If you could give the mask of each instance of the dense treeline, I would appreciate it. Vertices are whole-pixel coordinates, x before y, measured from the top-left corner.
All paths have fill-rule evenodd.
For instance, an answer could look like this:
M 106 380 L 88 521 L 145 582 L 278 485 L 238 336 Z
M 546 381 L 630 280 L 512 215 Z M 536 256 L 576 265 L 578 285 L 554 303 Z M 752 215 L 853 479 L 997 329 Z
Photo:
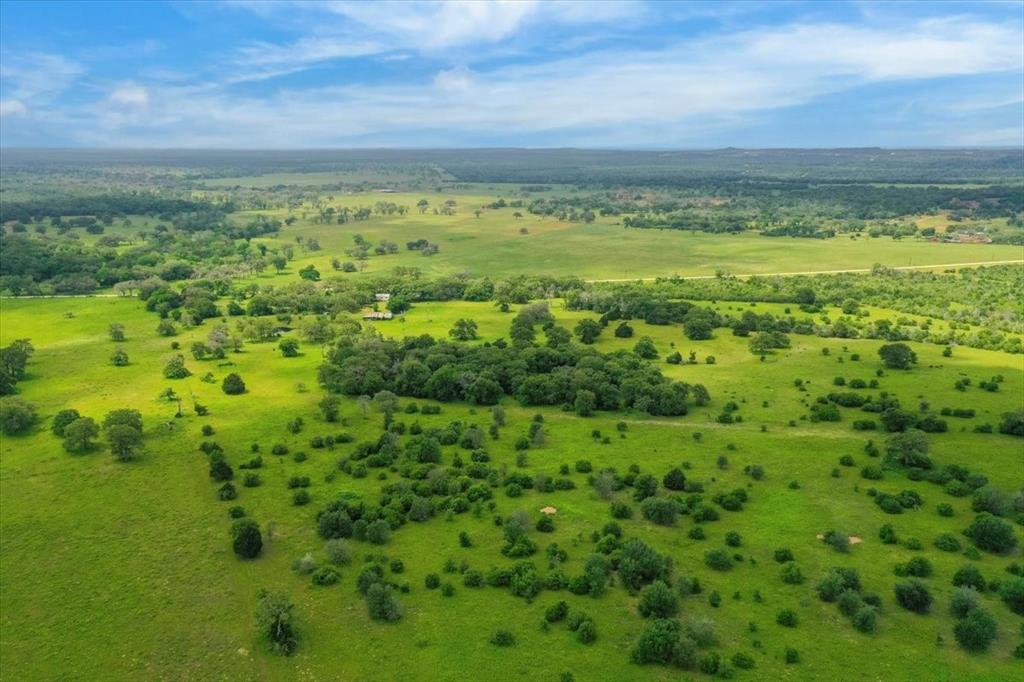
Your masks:
M 133 193 L 103 194 L 76 196 L 56 196 L 20 201 L 5 201 L 0 204 L 0 222 L 15 221 L 26 223 L 54 217 L 77 216 L 111 216 L 142 215 L 158 216 L 165 220 L 170 220 L 176 215 L 188 213 L 207 213 L 214 209 L 209 203 L 179 198 L 170 198 L 147 192 Z M 234 210 L 233 204 L 217 206 L 216 211 L 222 213 Z
M 510 331 L 511 344 L 501 341 L 480 346 L 471 346 L 434 339 L 427 335 L 395 341 L 374 335 L 343 334 L 319 372 L 320 382 L 330 391 L 354 395 L 370 395 L 387 390 L 399 395 L 447 401 L 465 400 L 480 405 L 495 405 L 503 395 L 513 396 L 524 405 L 574 405 L 579 401 L 593 401 L 593 408 L 604 410 L 635 409 L 655 415 L 685 415 L 689 398 L 704 404 L 709 398 L 706 389 L 666 379 L 659 370 L 629 352 L 602 354 L 572 343 L 568 331 L 556 325 L 545 304 L 527 306 L 516 318 Z M 547 343 L 541 347 L 534 342 L 536 324 L 544 324 Z

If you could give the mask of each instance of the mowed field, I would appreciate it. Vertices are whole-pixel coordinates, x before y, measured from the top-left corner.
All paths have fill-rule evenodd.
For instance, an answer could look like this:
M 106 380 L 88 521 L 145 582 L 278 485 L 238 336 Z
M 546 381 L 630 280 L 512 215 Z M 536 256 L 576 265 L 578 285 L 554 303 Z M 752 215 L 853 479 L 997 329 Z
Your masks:
M 37 349 L 19 393 L 40 408 L 40 423 L 30 435 L 4 438 L 0 459 L 0 668 L 8 679 L 552 680 L 570 670 L 577 680 L 677 680 L 678 670 L 629 663 L 629 652 L 647 623 L 636 613 L 636 600 L 618 585 L 598 599 L 545 590 L 530 604 L 500 588 L 464 588 L 460 575 L 441 571 L 447 558 L 483 570 L 511 564 L 491 515 L 558 507 L 554 534 L 529 533 L 542 550 L 532 558 L 545 573 L 544 546 L 555 541 L 568 552 L 565 575 L 578 575 L 593 546 L 590 535 L 612 520 L 608 506 L 574 470 L 575 491 L 527 492 L 517 499 L 495 490 L 496 510 L 405 525 L 382 547 L 351 541 L 354 558 L 335 587 L 315 587 L 291 570 L 291 563 L 309 551 L 324 564 L 323 541 L 315 534 L 315 513 L 343 491 L 372 498 L 398 474 L 355 479 L 337 470 L 336 461 L 353 447 L 310 449 L 309 438 L 345 431 L 362 440 L 377 439 L 383 417 L 344 400 L 341 424 L 324 424 L 316 409 L 321 348 L 304 344 L 300 358 L 283 358 L 274 344 L 249 344 L 223 361 L 186 361 L 194 376 L 172 382 L 161 375 L 173 340 L 155 334 L 157 319 L 133 299 L 2 300 L 0 343 L 29 337 Z M 602 351 L 631 347 L 644 334 L 654 338 L 667 376 L 707 385 L 714 400 L 684 417 L 663 420 L 624 412 L 583 419 L 553 408 L 525 410 L 507 399 L 508 426 L 486 446 L 494 464 L 517 470 L 513 441 L 540 411 L 550 433 L 545 447 L 528 450 L 525 472 L 551 475 L 581 459 L 624 472 L 632 463 L 660 478 L 672 467 L 689 461 L 688 478 L 704 481 L 707 496 L 745 486 L 751 499 L 744 509 L 707 524 L 705 541 L 688 538 L 693 521 L 683 516 L 673 529 L 635 517 L 620 523 L 627 537 L 640 537 L 675 560 L 676 574 L 698 576 L 704 591 L 681 602 L 681 617 L 713 619 L 723 659 L 743 650 L 753 656 L 757 666 L 736 679 L 1008 680 L 1020 673 L 1010 653 L 1020 640 L 1020 621 L 990 592 L 981 599 L 999 623 L 999 636 L 987 654 L 973 656 L 956 647 L 948 607 L 954 570 L 971 562 L 989 579 L 999 579 L 1016 556 L 983 555 L 977 562 L 931 546 L 941 532 L 959 533 L 973 517 L 969 498 L 951 498 L 938 487 L 889 472 L 881 482 L 860 479 L 865 439 L 885 436 L 854 432 L 849 425 L 862 414 L 845 408 L 839 424 L 814 424 L 800 419 L 813 399 L 832 390 L 832 378 L 875 378 L 879 341 L 792 336 L 793 348 L 761 361 L 722 328 L 711 341 L 688 341 L 677 326 L 650 326 L 635 320 L 636 337 L 616 340 L 607 329 L 595 346 Z M 912 344 L 920 363 L 910 372 L 885 371 L 879 386 L 910 406 L 975 407 L 975 419 L 950 419 L 950 432 L 931 436 L 934 461 L 967 466 L 1006 491 L 1021 485 L 1024 460 L 1020 439 L 971 430 L 1020 405 L 1024 390 L 1024 358 L 962 347 L 946 359 L 938 346 Z M 358 230 L 371 240 L 427 238 L 442 244 L 439 256 L 370 257 L 371 269 L 403 263 L 442 269 L 457 256 L 501 264 L 502 258 L 486 249 L 487 229 L 512 220 L 469 216 L 413 216 L 390 226 L 384 219 L 330 229 L 301 222 L 281 233 L 284 240 L 303 233 L 319 236 L 324 250 L 308 258 L 320 266 Z M 523 220 L 532 233 L 494 240 L 514 245 L 515 269 L 548 272 L 532 262 L 534 237 L 595 230 L 620 248 L 577 256 L 596 276 L 618 276 L 606 268 L 629 255 L 620 240 L 640 234 L 655 253 L 658 239 L 705 243 L 711 251 L 733 244 L 793 249 L 806 241 L 628 231 L 608 224 L 570 225 Z M 100 420 L 108 410 L 132 406 L 144 414 L 146 454 L 131 464 L 117 463 L 103 446 L 83 456 L 69 456 L 49 430 L 49 417 L 67 406 Z M 459 317 L 478 321 L 481 342 L 507 336 L 511 317 L 483 302 L 417 304 L 403 319 L 377 325 L 383 335 L 446 334 Z M 877 633 L 859 634 L 835 606 L 819 601 L 813 587 L 831 566 L 857 567 L 866 590 L 884 599 Z M 402 621 L 390 626 L 371 621 L 354 584 L 365 555 L 402 559 L 406 570 L 388 578 L 409 584 Z M 267 653 L 255 630 L 255 594 L 263 586 L 284 591 L 296 604 L 299 650 L 287 659 Z M 926 582 L 936 600 L 930 615 L 918 616 L 895 605 L 893 566 L 918 554 L 936 567 Z M 239 500 L 220 503 L 199 446 L 206 423 L 236 470 Z M 261 558 L 242 562 L 230 551 L 228 508 L 237 503 L 262 525 L 265 544 Z M 541 629 L 545 609 L 561 599 L 595 619 L 599 640 L 587 647 L 561 624 Z M 705 567 L 704 551 L 721 548 L 726 531 L 741 533 L 744 563 L 723 574 Z M 446 403 L 438 416 L 398 414 L 400 421 L 442 426 L 455 419 L 487 426 L 487 410 Z M 865 493 L 870 486 L 889 493 L 918 490 L 925 506 L 898 516 L 885 515 Z M 808 582 L 786 586 L 771 555 L 779 546 L 791 549 Z M 263 456 L 262 487 L 242 488 L 237 464 L 249 459 L 254 442 Z M 837 554 L 814 537 L 833 528 L 864 538 L 849 554 Z M 293 474 L 310 476 L 312 503 L 296 508 L 285 483 Z M 918 538 L 923 551 L 880 543 L 877 530 L 888 522 L 902 539 Z M 243 396 L 224 396 L 218 382 L 230 370 L 241 374 L 249 389 Z M 713 419 L 729 399 L 738 402 L 743 423 L 723 425 Z M 673 350 L 697 353 L 699 365 L 666 366 L 662 358 Z M 429 572 L 456 586 L 451 598 L 423 587 Z M 185 349 L 208 334 L 212 321 L 174 337 Z M 517 646 L 499 649 L 487 641 L 497 628 L 515 633 Z M 184 399 L 185 417 L 174 419 L 175 404 L 157 397 L 169 385 Z M 798 628 L 779 627 L 774 615 L 786 607 L 798 612 Z M 128 339 L 117 345 L 106 336 L 109 322 L 124 323 Z M 977 389 L 978 381 L 998 374 L 1005 378 L 996 394 Z M 571 328 L 583 314 L 567 312 L 553 304 L 558 323 Z M 747 464 L 762 464 L 767 476 L 757 483 L 741 473 Z M 114 368 L 107 359 L 120 344 L 132 364 Z M 857 465 L 832 476 L 841 455 L 853 455 Z M 784 665 L 784 647 L 800 650 L 800 665 Z M 954 518 L 939 517 L 934 508 L 943 501 L 955 507 Z M 306 421 L 302 432 L 291 435 L 285 425 L 299 415 Z M 211 409 L 205 418 L 192 414 L 193 397 Z M 841 240 L 807 243 L 814 248 L 863 243 Z M 964 375 L 975 383 L 965 394 L 952 387 Z M 576 260 L 549 273 L 580 272 Z M 269 454 L 276 443 L 289 445 L 288 456 Z M 473 548 L 459 547 L 461 530 L 473 538 Z M 444 447 L 444 464 L 464 450 Z M 723 597 L 717 609 L 707 602 L 712 590 Z M 787 261 L 776 270 L 812 269 Z M 594 429 L 611 438 L 607 445 L 592 437 Z M 577 258 L 562 246 L 553 258 Z M 892 241 L 893 248 L 926 246 Z M 209 371 L 217 383 L 199 381 Z M 728 469 L 715 465 L 726 454 Z
M 476 276 L 501 276 L 525 273 L 557 276 L 571 274 L 587 279 L 631 279 L 679 276 L 710 276 L 720 272 L 737 275 L 827 271 L 845 269 L 870 269 L 876 262 L 890 267 L 920 266 L 1024 260 L 1024 250 L 1020 246 L 984 244 L 941 244 L 924 240 L 839 236 L 827 240 L 765 237 L 750 231 L 732 235 L 670 230 L 624 229 L 619 217 L 599 217 L 592 223 L 575 223 L 529 214 L 525 208 L 484 209 L 479 218 L 473 212 L 501 197 L 500 186 L 494 194 L 451 193 L 439 194 L 364 193 L 338 195 L 324 201 L 329 206 L 355 208 L 385 201 L 410 207 L 406 216 L 374 216 L 368 220 L 331 225 L 313 222 L 318 213 L 314 207 L 236 213 L 234 220 L 244 223 L 260 212 L 283 220 L 290 216 L 297 220 L 274 237 L 263 240 L 270 246 L 293 244 L 296 256 L 289 269 L 279 275 L 269 268 L 259 280 L 295 279 L 299 268 L 312 264 L 325 276 L 332 272 L 331 259 L 352 260 L 344 252 L 353 247 L 353 237 L 358 233 L 375 245 L 384 239 L 399 243 L 400 253 L 386 256 L 369 256 L 363 275 L 387 274 L 396 266 L 418 267 L 428 276 L 466 272 Z M 420 213 L 415 204 L 425 197 L 433 209 L 449 199 L 457 201 L 455 216 Z M 440 253 L 428 257 L 404 248 L 407 242 L 421 239 L 440 245 Z M 317 238 L 322 250 L 306 252 L 295 239 Z

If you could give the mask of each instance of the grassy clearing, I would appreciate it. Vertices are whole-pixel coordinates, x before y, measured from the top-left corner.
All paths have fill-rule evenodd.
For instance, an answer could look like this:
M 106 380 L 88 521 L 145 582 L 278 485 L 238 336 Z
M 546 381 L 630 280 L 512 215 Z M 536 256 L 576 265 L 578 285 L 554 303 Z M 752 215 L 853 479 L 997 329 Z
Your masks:
M 482 570 L 511 563 L 500 554 L 501 535 L 487 513 L 406 525 L 383 548 L 352 541 L 355 558 L 335 587 L 317 588 L 291 571 L 291 562 L 308 551 L 324 560 L 313 522 L 316 511 L 343 490 L 373 497 L 381 483 L 373 478 L 324 480 L 346 448 L 310 450 L 309 437 L 348 430 L 359 440 L 378 436 L 381 416 L 361 414 L 353 399 L 343 402 L 344 425 L 322 423 L 316 413 L 319 348 L 303 345 L 303 356 L 287 360 L 270 344 L 249 344 L 224 365 L 187 359 L 193 377 L 171 382 L 160 375 L 171 341 L 155 334 L 156 319 L 132 299 L 3 300 L 1 343 L 28 336 L 38 348 L 21 395 L 40 407 L 40 425 L 30 436 L 4 438 L 0 463 L 0 584 L 0 666 L 24 679 L 83 679 L 248 679 L 461 680 L 467 676 L 548 681 L 567 669 L 583 680 L 599 669 L 604 680 L 678 680 L 674 669 L 631 665 L 627 655 L 644 625 L 630 596 L 618 586 L 599 599 L 545 591 L 530 604 L 496 588 L 469 589 L 440 569 L 448 556 Z M 660 352 L 695 350 L 701 364 L 663 367 L 673 377 L 708 385 L 714 402 L 678 420 L 608 413 L 584 420 L 555 409 L 542 409 L 550 434 L 547 446 L 528 452 L 527 472 L 552 474 L 582 458 L 623 471 L 632 463 L 658 476 L 685 460 L 710 494 L 748 485 L 751 500 L 743 512 L 723 512 L 702 542 L 686 537 L 693 521 L 683 516 L 675 528 L 658 527 L 639 518 L 621 522 L 627 536 L 639 536 L 674 558 L 678 573 L 699 576 L 705 593 L 682 601 L 682 615 L 713 618 L 724 658 L 743 650 L 755 656 L 757 668 L 737 678 L 1008 680 L 1020 665 L 1010 659 L 1021 622 L 990 594 L 982 598 L 999 623 L 999 637 L 987 655 L 969 656 L 955 645 L 948 608 L 951 574 L 968 559 L 930 547 L 939 532 L 959 533 L 972 516 L 968 501 L 890 472 L 878 483 L 859 479 L 865 436 L 849 429 L 857 411 L 845 410 L 838 425 L 801 422 L 805 400 L 830 390 L 833 376 L 873 378 L 879 342 L 793 336 L 795 347 L 761 362 L 721 329 L 711 341 L 688 342 L 677 327 L 654 327 L 635 321 L 635 339 L 598 338 L 598 349 L 628 348 L 643 334 L 653 337 Z M 935 461 L 967 465 L 1006 489 L 1020 484 L 1020 441 L 1004 436 L 971 433 L 972 424 L 994 420 L 1024 395 L 1024 367 L 1019 356 L 962 348 L 944 359 L 939 347 L 913 344 L 921 362 L 910 372 L 886 372 L 880 384 L 908 405 L 971 406 L 979 411 L 972 420 L 950 419 L 950 433 L 932 436 Z M 557 530 L 549 537 L 533 532 L 542 552 L 533 558 L 544 572 L 543 547 L 552 540 L 569 552 L 566 575 L 578 574 L 591 547 L 590 533 L 611 520 L 607 503 L 596 497 L 581 474 L 572 473 L 577 490 L 511 498 L 496 490 L 497 514 L 557 506 Z M 68 405 L 98 419 L 108 410 L 129 405 L 144 412 L 147 454 L 133 464 L 119 464 L 102 448 L 87 456 L 68 456 L 48 430 L 49 417 Z M 877 634 L 859 635 L 833 605 L 818 601 L 812 586 L 832 565 L 857 567 L 867 590 L 881 593 L 884 603 Z M 382 553 L 405 562 L 404 619 L 391 626 L 371 622 L 354 586 L 363 555 Z M 487 303 L 418 304 L 401 320 L 377 325 L 382 334 L 445 334 L 457 318 L 477 320 L 482 341 L 507 335 L 510 318 Z M 266 463 L 261 488 L 240 488 L 236 503 L 218 502 L 199 446 L 201 424 L 211 424 L 232 465 L 250 458 L 249 443 L 259 443 Z M 255 592 L 262 586 L 285 590 L 297 604 L 300 649 L 291 659 L 268 655 L 254 633 Z M 936 600 L 931 616 L 913 615 L 894 604 L 892 566 L 919 553 L 933 562 L 936 576 L 926 579 Z M 242 563 L 229 550 L 227 507 L 238 503 L 261 523 L 267 543 L 260 559 Z M 596 620 L 599 640 L 585 647 L 560 625 L 542 633 L 539 625 L 546 607 L 562 598 Z M 513 442 L 535 412 L 508 402 L 509 427 L 487 448 L 495 462 L 516 469 Z M 718 574 L 703 564 L 704 551 L 721 547 L 729 529 L 743 535 L 741 553 L 758 561 Z M 869 485 L 888 492 L 915 489 L 926 499 L 924 509 L 887 516 L 864 494 Z M 398 415 L 402 421 L 442 425 L 453 419 L 486 424 L 490 417 L 465 405 L 445 405 L 440 416 Z M 791 549 L 809 582 L 798 587 L 782 584 L 771 552 L 782 545 Z M 106 337 L 111 320 L 125 324 L 131 366 L 117 369 L 106 361 L 116 345 Z M 831 527 L 863 537 L 865 542 L 841 556 L 814 538 Z M 232 398 L 198 376 L 239 371 L 250 392 Z M 878 542 L 876 532 L 884 522 L 925 544 L 922 553 Z M 1006 376 L 999 393 L 953 390 L 956 377 L 986 378 L 996 373 Z M 312 477 L 312 504 L 294 508 L 285 481 L 296 473 Z M 425 574 L 438 572 L 457 589 L 450 599 L 422 587 Z M 992 580 L 1015 558 L 986 555 L 974 563 Z M 726 400 L 737 400 L 744 422 L 726 426 L 713 421 Z M 156 397 L 169 384 L 185 399 L 186 417 L 174 420 L 174 405 Z M 486 641 L 499 627 L 516 633 L 518 646 L 498 649 Z M 775 625 L 775 613 L 784 607 L 797 611 L 801 624 L 794 630 Z M 268 453 L 275 442 L 310 455 L 303 463 Z M 787 667 L 781 659 L 786 645 L 800 649 L 803 663 Z M 858 467 L 829 475 L 842 454 L 854 455 Z M 742 466 L 763 464 L 766 480 L 751 483 Z M 175 337 L 185 348 L 209 330 L 201 327 Z M 567 327 L 585 315 L 556 308 L 556 318 Z M 284 425 L 297 415 L 307 420 L 302 433 L 292 436 Z M 191 395 L 212 411 L 205 419 L 190 414 Z M 956 508 L 952 520 L 934 513 L 940 501 Z M 459 547 L 460 530 L 474 538 L 472 550 Z M 595 428 L 612 438 L 605 446 L 590 436 Z M 723 597 L 717 609 L 706 601 L 712 589 Z M 808 394 L 795 390 L 795 377 L 809 382 Z M 623 439 L 614 428 L 620 418 L 629 424 Z M 715 460 L 724 453 L 731 464 L 721 471 Z M 864 656 L 868 646 L 886 655 Z
M 925 240 L 841 236 L 825 240 L 763 237 L 753 232 L 725 235 L 694 232 L 624 229 L 616 217 L 600 217 L 591 224 L 565 222 L 531 215 L 524 209 L 485 209 L 478 219 L 472 211 L 494 200 L 494 194 L 363 194 L 338 196 L 333 204 L 352 207 L 370 205 L 382 199 L 413 208 L 407 216 L 381 217 L 339 225 L 314 224 L 315 209 L 294 209 L 295 223 L 283 229 L 278 237 L 265 240 L 269 245 L 294 244 L 297 238 L 317 238 L 323 250 L 310 253 L 296 248 L 296 258 L 282 275 L 269 270 L 257 280 L 266 283 L 297 278 L 297 270 L 312 263 L 323 275 L 331 273 L 331 258 L 349 260 L 344 251 L 352 247 L 354 234 L 361 234 L 374 244 L 385 238 L 402 246 L 400 254 L 368 258 L 365 275 L 388 273 L 396 266 L 420 267 L 427 276 L 466 272 L 476 275 L 503 276 L 526 272 L 537 275 L 575 274 L 586 279 L 629 279 L 679 275 L 713 275 L 722 270 L 731 274 L 760 274 L 869 268 L 878 263 L 893 267 L 933 265 L 1021 259 L 1021 247 L 1005 245 L 932 243 Z M 458 202 L 456 216 L 422 214 L 414 208 L 421 197 L 437 207 L 450 197 Z M 440 245 L 440 253 L 429 258 L 403 248 L 406 242 L 423 238 Z M 282 220 L 289 215 L 284 209 L 265 212 Z M 246 221 L 246 213 L 236 219 Z M 523 218 L 512 216 L 518 210 Z

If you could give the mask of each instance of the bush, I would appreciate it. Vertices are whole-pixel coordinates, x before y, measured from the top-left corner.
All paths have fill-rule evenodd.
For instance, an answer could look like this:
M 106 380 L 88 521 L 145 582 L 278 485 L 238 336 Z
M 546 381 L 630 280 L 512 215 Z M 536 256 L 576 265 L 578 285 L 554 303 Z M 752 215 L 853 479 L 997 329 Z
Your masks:
M 922 557 L 914 557 L 904 564 L 897 565 L 896 570 L 896 574 L 901 576 L 928 577 L 933 574 L 933 568 L 930 562 L 926 559 Z
M 652 497 L 648 497 L 641 502 L 641 510 L 644 517 L 648 520 L 658 525 L 671 526 L 675 524 L 678 510 L 676 504 L 672 501 L 667 499 Z
M 426 588 L 431 590 L 436 589 L 440 586 L 440 577 L 435 573 L 426 574 L 424 583 Z
M 781 563 L 789 562 L 794 560 L 794 556 L 791 550 L 787 548 L 779 548 L 774 551 L 774 558 L 776 562 Z
M 996 635 L 997 626 L 995 620 L 983 609 L 976 607 L 954 625 L 954 635 L 959 645 L 964 649 L 971 652 L 982 652 L 987 650 Z
M 943 533 L 936 537 L 933 544 L 937 548 L 943 551 L 950 552 L 956 552 L 961 550 L 961 542 L 951 533 Z
M 946 517 L 950 517 L 954 516 L 954 509 L 951 504 L 945 503 L 941 503 L 936 507 L 937 513 L 941 516 Z
M 803 583 L 805 579 L 800 569 L 795 563 L 789 562 L 783 568 L 781 572 L 781 578 L 784 583 L 797 585 Z
M 20 398 L 16 397 L 5 397 L 0 399 L 0 432 L 6 435 L 16 435 L 24 433 L 32 426 L 36 418 L 36 407 Z
M 366 532 L 366 540 L 371 543 L 379 545 L 387 543 L 390 538 L 391 529 L 386 520 L 379 519 L 367 525 Z
M 1008 523 L 986 512 L 978 515 L 969 527 L 963 533 L 969 538 L 981 549 L 995 553 L 1006 553 L 1016 547 L 1017 541 L 1012 528 Z
M 780 625 L 792 628 L 796 627 L 798 623 L 798 619 L 797 615 L 793 610 L 785 609 L 786 610 L 779 611 L 776 618 L 776 622 Z
M 818 584 L 817 589 L 820 600 L 828 602 L 835 602 L 841 593 L 846 590 L 860 591 L 859 573 L 854 569 L 838 567 L 832 567 L 825 579 Z
M 490 643 L 496 646 L 505 647 L 514 646 L 516 642 L 515 636 L 510 632 L 506 630 L 497 630 L 490 638 Z
M 678 600 L 675 594 L 664 581 L 657 580 L 642 590 L 638 604 L 638 610 L 641 616 L 648 618 L 667 618 L 675 615 L 678 611 Z
M 705 552 L 705 564 L 712 569 L 719 571 L 729 571 L 733 566 L 733 559 L 726 551 L 718 549 Z
M 291 624 L 293 605 L 285 595 L 261 590 L 258 596 L 256 619 L 260 628 L 267 636 L 275 653 L 286 655 L 293 653 L 297 646 L 297 641 Z
M 240 376 L 236 373 L 230 373 L 222 380 L 222 389 L 225 394 L 232 395 L 244 394 L 246 390 L 246 385 Z
M 921 614 L 926 614 L 931 608 L 932 598 L 928 590 L 924 584 L 917 580 L 911 580 L 898 583 L 895 585 L 894 590 L 897 602 L 901 606 L 906 609 Z
M 62 409 L 53 418 L 51 422 L 51 431 L 55 436 L 63 438 L 65 434 L 64 429 L 73 422 L 81 418 L 80 413 L 75 409 Z
M 956 618 L 964 618 L 970 612 L 978 607 L 980 603 L 979 591 L 972 587 L 960 587 L 955 590 L 950 603 L 950 609 L 951 615 Z
M 545 614 L 545 620 L 550 623 L 554 623 L 559 622 L 565 619 L 569 612 L 568 604 L 564 601 L 560 601 L 548 608 Z
M 748 654 L 739 651 L 738 653 L 734 654 L 731 660 L 732 664 L 737 668 L 742 669 L 752 669 L 755 665 L 755 661 L 753 657 Z
M 347 542 L 342 539 L 333 539 L 326 542 L 324 547 L 327 558 L 330 563 L 337 566 L 348 564 L 351 560 L 351 552 Z
M 1019 576 L 1003 581 L 999 589 L 1000 597 L 1010 610 L 1019 615 L 1024 616 L 1024 577 Z
M 597 632 L 596 625 L 593 620 L 588 618 L 581 622 L 576 631 L 577 640 L 584 644 L 589 644 L 597 640 Z
M 680 627 L 678 621 L 670 619 L 653 619 L 637 640 L 631 655 L 632 661 L 639 664 L 654 663 L 666 663 L 671 660 L 678 641 Z
M 873 633 L 877 626 L 878 608 L 871 605 L 863 605 L 852 615 L 852 622 L 854 626 L 858 631 L 866 633 Z
M 239 557 L 251 559 L 259 555 L 262 548 L 262 536 L 258 525 L 255 521 L 245 518 L 240 518 L 234 522 L 230 531 L 233 549 Z
M 784 659 L 786 664 L 796 664 L 800 662 L 800 657 L 799 652 L 795 649 L 790 647 L 786 647 L 784 651 Z
M 312 575 L 312 584 L 319 586 L 330 586 L 336 584 L 340 579 L 340 575 L 337 570 L 329 566 L 325 566 L 316 570 Z
M 367 590 L 365 595 L 369 616 L 374 620 L 385 622 L 396 622 L 402 617 L 402 607 L 394 597 L 390 587 L 379 582 L 374 582 Z
M 299 489 L 292 495 L 292 501 L 294 506 L 304 506 L 311 501 L 311 496 L 306 489 Z

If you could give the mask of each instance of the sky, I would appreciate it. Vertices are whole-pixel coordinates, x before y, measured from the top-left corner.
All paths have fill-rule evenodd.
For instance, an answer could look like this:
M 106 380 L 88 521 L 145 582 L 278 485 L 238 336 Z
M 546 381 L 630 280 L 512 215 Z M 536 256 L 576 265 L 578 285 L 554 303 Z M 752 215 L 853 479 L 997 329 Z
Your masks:
M 0 146 L 15 147 L 300 148 L 353 147 L 581 147 L 616 148 L 1024 146 L 1024 2 L 766 2 L 531 1 L 303 2 L 232 0 L 221 2 L 4 2 L 0 3 Z

